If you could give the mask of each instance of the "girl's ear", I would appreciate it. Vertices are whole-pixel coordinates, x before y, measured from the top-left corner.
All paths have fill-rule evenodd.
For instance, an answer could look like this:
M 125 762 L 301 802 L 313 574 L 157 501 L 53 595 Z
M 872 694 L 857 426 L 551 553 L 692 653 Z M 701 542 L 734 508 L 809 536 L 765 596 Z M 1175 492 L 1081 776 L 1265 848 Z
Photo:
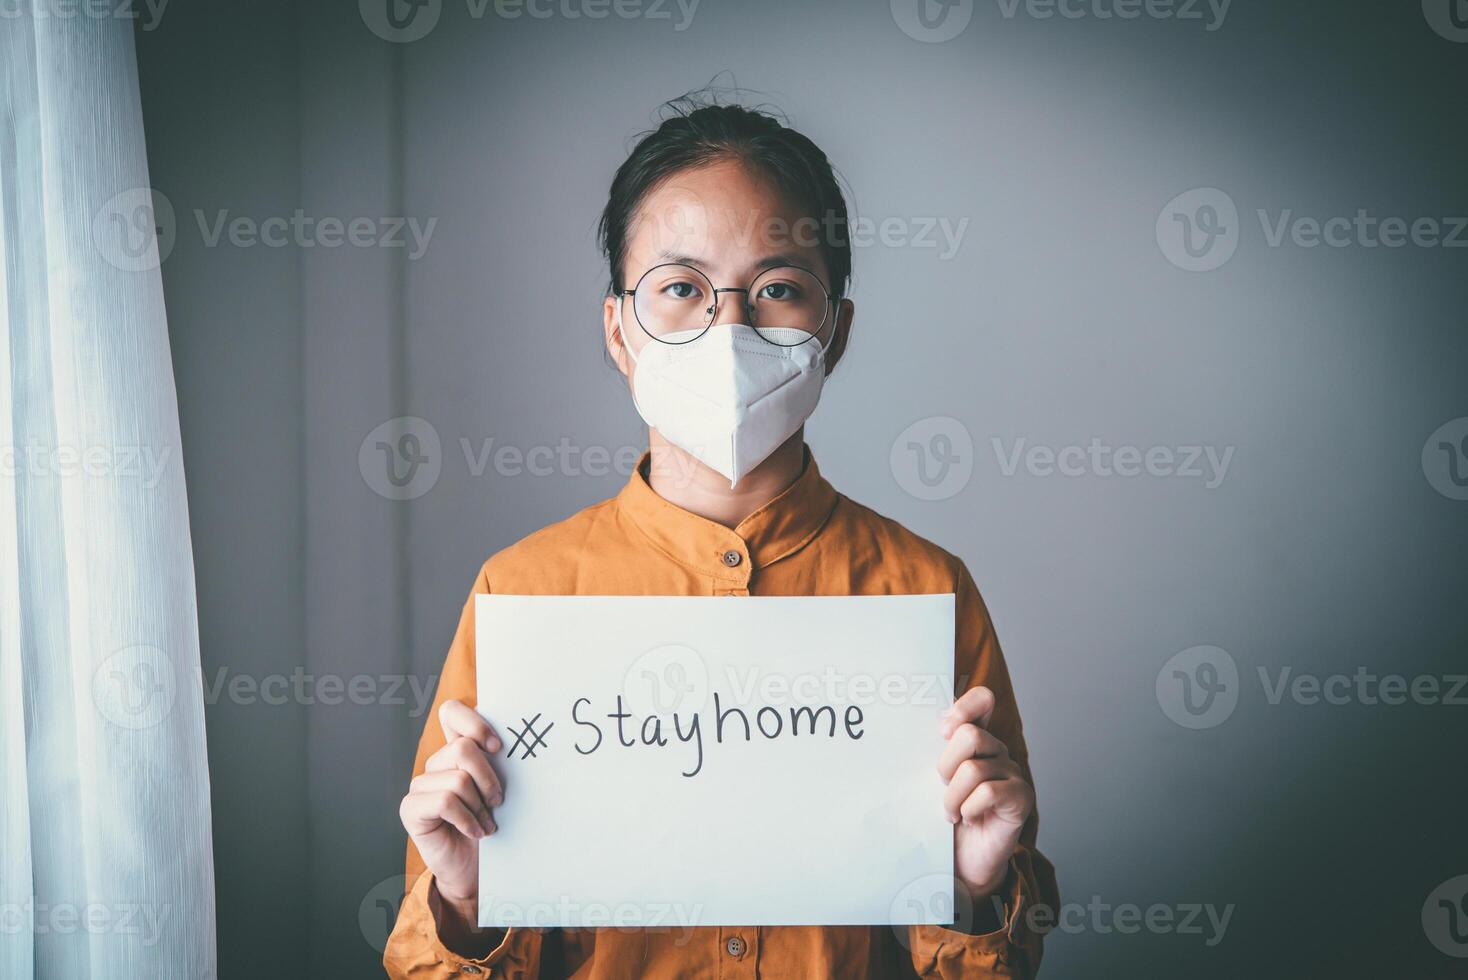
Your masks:
M 829 376 L 844 353 L 847 346 L 854 316 L 854 303 L 848 299 L 841 299 L 837 305 L 834 331 L 825 355 L 825 365 L 826 375 Z
M 619 311 L 624 298 L 610 295 L 604 300 L 604 341 L 609 355 L 624 377 L 629 375 L 630 361 L 625 342 Z

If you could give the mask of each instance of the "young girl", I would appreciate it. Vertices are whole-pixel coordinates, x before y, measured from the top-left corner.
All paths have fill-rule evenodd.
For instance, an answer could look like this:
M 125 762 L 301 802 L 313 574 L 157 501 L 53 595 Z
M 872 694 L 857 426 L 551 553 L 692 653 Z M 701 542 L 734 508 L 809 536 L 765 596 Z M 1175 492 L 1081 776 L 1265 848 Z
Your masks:
M 649 448 L 621 493 L 526 538 L 485 562 L 464 608 L 399 814 L 408 833 L 408 890 L 384 958 L 395 977 L 920 977 L 1031 976 L 1038 967 L 1041 946 L 1027 910 L 1058 904 L 1052 868 L 1035 847 L 1037 816 L 1020 719 L 1005 664 L 983 601 L 961 560 L 837 492 L 820 474 L 803 437 L 803 426 L 848 342 L 855 308 L 844 296 L 852 269 L 845 200 L 826 157 L 809 139 L 770 116 L 741 106 L 684 106 L 640 142 L 616 173 L 599 229 L 613 280 L 603 311 L 605 343 L 649 429 Z M 942 717 L 932 793 L 955 826 L 955 886 L 960 920 L 954 927 L 708 927 L 685 930 L 477 929 L 478 843 L 495 834 L 494 811 L 504 796 L 492 762 L 502 739 L 475 710 L 475 594 L 813 595 L 956 594 L 955 705 Z

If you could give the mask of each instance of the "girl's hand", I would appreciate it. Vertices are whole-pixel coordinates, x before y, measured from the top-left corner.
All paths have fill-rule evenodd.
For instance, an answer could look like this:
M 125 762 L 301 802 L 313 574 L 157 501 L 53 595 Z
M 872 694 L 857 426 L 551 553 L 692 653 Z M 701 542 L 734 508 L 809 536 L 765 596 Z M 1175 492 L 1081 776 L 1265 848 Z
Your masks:
M 1034 793 L 1004 743 L 986 730 L 995 707 L 995 695 L 983 686 L 968 689 L 940 719 L 940 733 L 949 740 L 940 757 L 938 771 L 946 786 L 942 804 L 951 822 L 957 824 L 955 844 L 955 874 L 977 901 L 989 897 L 1005 883 L 1009 860 L 1018 843 L 1022 827 L 1034 810 Z
M 490 810 L 503 802 L 503 790 L 489 759 L 503 744 L 491 726 L 473 709 L 457 700 L 446 701 L 437 713 L 447 744 L 428 758 L 424 773 L 414 779 L 400 806 L 400 819 L 433 876 L 441 907 L 453 917 L 451 925 L 457 931 L 474 928 L 477 921 L 478 863 L 478 841 L 497 830 Z

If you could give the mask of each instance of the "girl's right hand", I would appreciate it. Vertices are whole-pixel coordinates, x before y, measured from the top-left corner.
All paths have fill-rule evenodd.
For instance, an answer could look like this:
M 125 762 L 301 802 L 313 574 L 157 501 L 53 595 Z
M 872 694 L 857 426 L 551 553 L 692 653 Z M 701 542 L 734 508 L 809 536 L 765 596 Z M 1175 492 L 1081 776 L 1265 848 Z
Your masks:
M 496 832 L 491 810 L 503 802 L 503 789 L 489 759 L 503 746 L 498 734 L 475 710 L 455 699 L 441 705 L 438 715 L 447 744 L 428 758 L 424 773 L 413 780 L 400 806 L 400 819 L 433 876 L 438 897 L 458 928 L 474 928 L 477 921 L 478 863 L 478 841 Z

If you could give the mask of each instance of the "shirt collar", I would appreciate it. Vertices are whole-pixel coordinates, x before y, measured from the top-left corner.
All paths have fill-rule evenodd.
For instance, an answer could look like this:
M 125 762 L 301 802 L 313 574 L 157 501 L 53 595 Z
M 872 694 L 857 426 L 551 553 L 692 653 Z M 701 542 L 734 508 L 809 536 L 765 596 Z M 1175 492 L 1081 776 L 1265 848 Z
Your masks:
M 651 454 L 645 451 L 617 499 L 619 507 L 661 551 L 680 563 L 720 580 L 747 584 L 752 571 L 767 566 L 803 548 L 819 533 L 834 509 L 839 495 L 821 475 L 809 449 L 804 447 L 804 470 L 795 482 L 732 529 L 682 509 L 655 493 L 644 476 Z M 729 565 L 728 552 L 738 553 L 738 563 Z

